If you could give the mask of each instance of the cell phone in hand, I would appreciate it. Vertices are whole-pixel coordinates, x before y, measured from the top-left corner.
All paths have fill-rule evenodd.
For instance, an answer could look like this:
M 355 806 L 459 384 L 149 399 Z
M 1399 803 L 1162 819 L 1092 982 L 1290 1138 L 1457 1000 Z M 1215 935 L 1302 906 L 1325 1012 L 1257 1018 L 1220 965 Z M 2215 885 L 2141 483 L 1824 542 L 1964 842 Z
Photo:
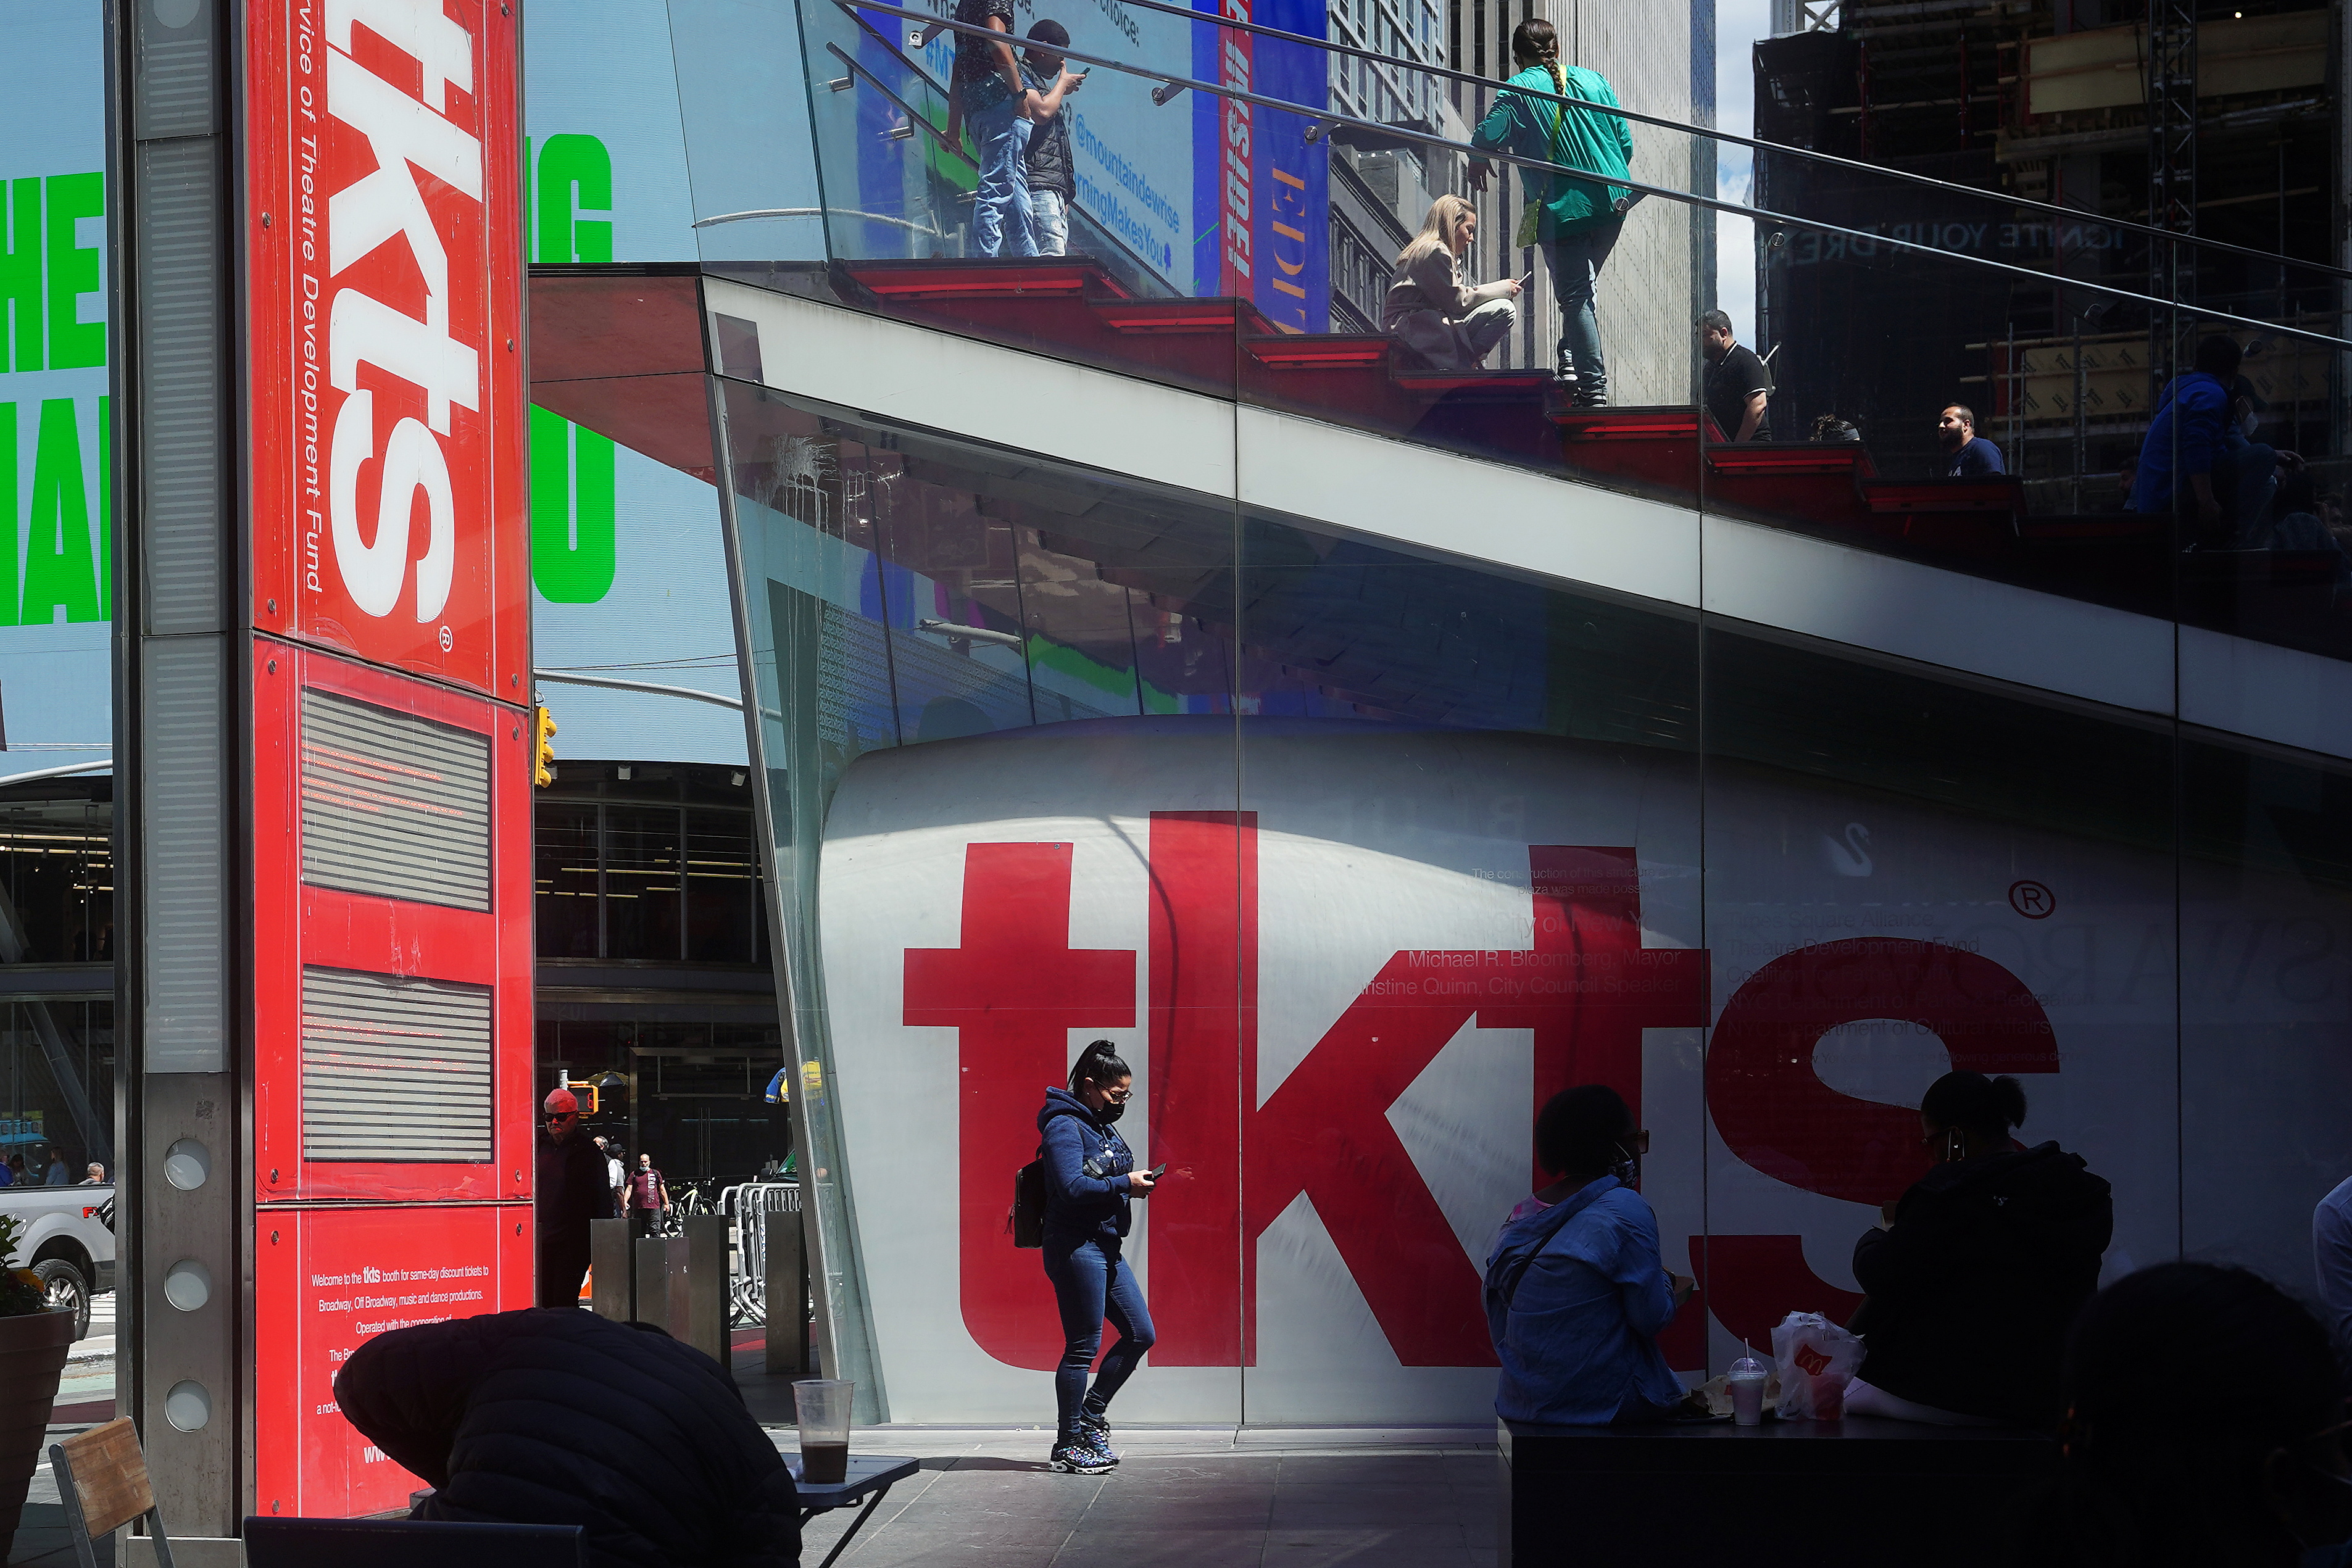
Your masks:
M 1073 73 L 1075 78 L 1065 91 L 1074 92 L 1083 86 L 1089 70 L 1080 70 Z
M 1148 1170 L 1145 1175 L 1155 1182 L 1160 1179 L 1168 1168 L 1167 1163 L 1163 1163 Z

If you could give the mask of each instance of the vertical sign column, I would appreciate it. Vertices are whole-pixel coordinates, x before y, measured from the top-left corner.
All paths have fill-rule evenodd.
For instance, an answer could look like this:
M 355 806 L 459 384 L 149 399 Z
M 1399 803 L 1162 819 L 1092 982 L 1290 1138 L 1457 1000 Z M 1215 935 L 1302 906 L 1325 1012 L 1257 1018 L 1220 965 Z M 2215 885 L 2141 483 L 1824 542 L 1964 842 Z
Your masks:
M 333 1403 L 332 1375 L 360 1342 L 400 1326 L 530 1304 L 531 1144 L 528 571 L 517 16 L 499 0 L 252 0 L 247 11 L 243 241 L 250 461 L 249 737 L 254 818 L 251 1106 L 255 1354 L 253 1509 L 261 1513 L 355 1514 L 400 1506 L 416 1482 L 351 1429 Z

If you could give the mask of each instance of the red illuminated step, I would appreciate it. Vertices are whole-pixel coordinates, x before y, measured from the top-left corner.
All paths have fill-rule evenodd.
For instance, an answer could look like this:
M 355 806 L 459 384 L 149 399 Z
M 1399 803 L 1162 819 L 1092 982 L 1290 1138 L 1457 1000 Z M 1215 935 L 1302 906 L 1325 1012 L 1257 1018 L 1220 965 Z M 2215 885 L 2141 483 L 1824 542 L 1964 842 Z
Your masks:
M 1858 444 L 1850 443 L 1749 444 L 1710 445 L 1706 453 L 1709 467 L 1718 474 L 1780 476 L 1820 474 L 1847 475 L 1868 464 L 1867 453 Z
M 1095 295 L 1120 300 L 1129 297 L 1123 286 L 1090 258 L 1021 258 L 875 260 L 847 264 L 846 270 L 857 282 L 881 298 L 901 301 L 965 298 L 999 298 L 1055 296 L 1081 298 Z
M 1383 336 L 1359 334 L 1297 334 L 1244 338 L 1244 343 L 1253 358 L 1276 370 L 1325 370 L 1386 367 L 1391 340 Z
M 2016 512 L 2023 508 L 2022 483 L 2019 478 L 2005 476 L 1919 481 L 1868 481 L 1863 488 L 1871 511 L 1879 514 L 1920 513 Z
M 1392 376 L 1400 387 L 1418 394 L 1433 397 L 1454 394 L 1520 398 L 1545 393 L 1553 381 L 1549 371 L 1509 370 L 1438 371 L 1397 370 Z
M 1566 438 L 1576 441 L 1630 440 L 1644 441 L 1695 440 L 1699 434 L 1700 412 L 1694 406 L 1636 406 L 1586 408 L 1569 404 L 1565 387 L 1555 386 L 1546 413 Z
M 1230 298 L 1138 299 L 1122 297 L 1088 298 L 1087 302 L 1097 317 L 1117 332 L 1127 335 L 1173 336 L 1225 334 L 1239 330 L 1248 336 L 1276 336 L 1274 327 L 1245 302 Z

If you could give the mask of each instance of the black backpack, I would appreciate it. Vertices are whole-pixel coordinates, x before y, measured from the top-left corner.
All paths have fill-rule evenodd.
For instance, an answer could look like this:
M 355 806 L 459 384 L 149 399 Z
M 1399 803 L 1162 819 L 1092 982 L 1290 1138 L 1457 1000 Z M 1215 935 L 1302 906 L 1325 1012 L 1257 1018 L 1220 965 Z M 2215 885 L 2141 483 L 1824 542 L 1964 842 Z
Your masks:
M 1018 1169 L 1015 1176 L 1013 1199 L 1006 1228 L 1016 1249 L 1042 1249 L 1044 1240 L 1043 1228 L 1050 1195 L 1041 1136 L 1037 1157 Z M 1077 1113 L 1065 1109 L 1058 1111 L 1057 1115 L 1074 1115 Z

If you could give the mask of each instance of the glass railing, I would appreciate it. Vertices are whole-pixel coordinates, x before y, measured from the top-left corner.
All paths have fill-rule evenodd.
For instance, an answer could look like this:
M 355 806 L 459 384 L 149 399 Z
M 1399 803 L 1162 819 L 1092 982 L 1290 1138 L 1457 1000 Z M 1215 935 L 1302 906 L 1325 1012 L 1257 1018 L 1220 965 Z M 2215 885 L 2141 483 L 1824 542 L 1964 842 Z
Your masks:
M 2351 453 L 2339 413 L 2346 353 L 2342 269 L 1913 174 L 1691 127 L 1625 104 L 1632 175 L 1565 265 L 1601 256 L 1594 316 L 1605 363 L 1558 364 L 1562 317 L 1549 246 L 1520 243 L 1528 198 L 1588 168 L 1544 143 L 1490 145 L 1500 84 L 1327 42 L 1319 6 L 1301 7 L 1296 33 L 1263 5 L 1253 26 L 1135 0 L 1072 20 L 1068 69 L 1087 74 L 1055 110 L 1069 178 L 1060 255 L 1036 255 L 980 166 L 1008 138 L 1006 108 L 966 107 L 950 87 L 961 24 L 882 0 L 797 0 L 830 296 L 845 304 L 1128 375 L 2041 591 L 2338 656 L 2352 656 L 2352 561 L 2337 531 Z M 1525 280 L 1508 313 L 1399 322 L 1390 292 L 1399 254 L 1435 202 L 1465 196 L 1476 224 L 1460 267 L 1466 283 Z M 1753 308 L 1719 361 L 1697 323 L 1729 290 L 1709 267 L 1718 222 L 1754 226 Z M 1715 159 L 1730 143 L 1754 153 L 1752 205 L 1716 199 Z M 2242 361 L 2218 382 L 2191 375 L 2200 341 L 2228 337 Z M 2189 392 L 2185 417 L 2158 416 L 2178 372 Z M 1769 392 L 1751 420 L 1739 367 Z M 1500 94 L 1548 116 L 1547 94 Z

